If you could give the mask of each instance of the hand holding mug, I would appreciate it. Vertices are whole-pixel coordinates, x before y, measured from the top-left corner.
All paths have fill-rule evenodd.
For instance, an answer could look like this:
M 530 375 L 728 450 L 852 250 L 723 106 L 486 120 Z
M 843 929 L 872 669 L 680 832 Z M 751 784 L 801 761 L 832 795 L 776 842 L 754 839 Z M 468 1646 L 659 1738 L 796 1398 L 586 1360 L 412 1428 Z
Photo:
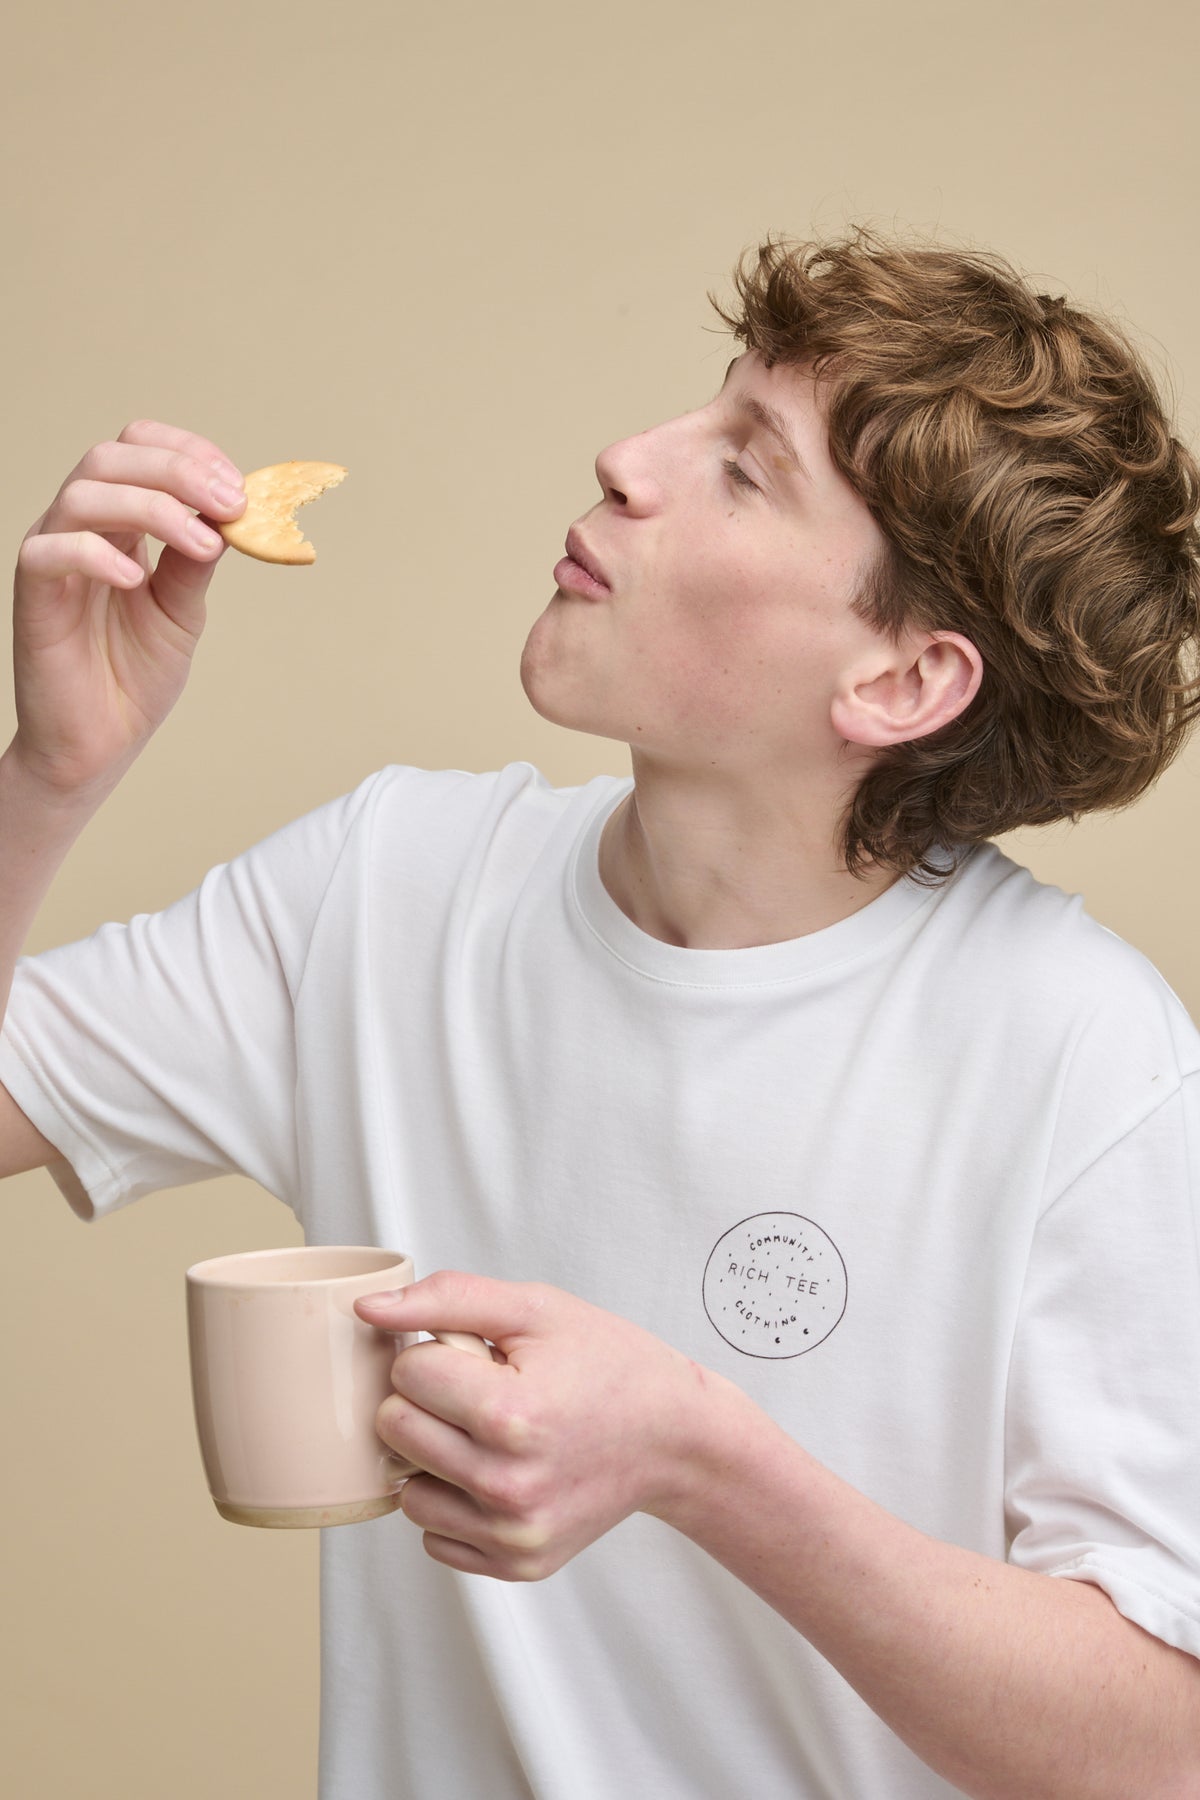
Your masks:
M 444 1352 L 437 1343 L 417 1342 L 399 1351 L 392 1372 L 393 1395 L 380 1408 L 377 1429 L 393 1450 L 421 1468 L 404 1487 L 401 1510 L 424 1531 L 424 1548 L 433 1559 L 461 1571 L 514 1581 L 542 1580 L 634 1512 L 642 1510 L 682 1529 L 698 1503 L 728 1479 L 728 1433 L 740 1437 L 749 1403 L 736 1387 L 629 1320 L 552 1286 L 440 1270 L 392 1295 L 379 1292 L 356 1303 L 361 1316 L 394 1333 L 472 1330 L 489 1339 L 503 1355 L 490 1366 Z

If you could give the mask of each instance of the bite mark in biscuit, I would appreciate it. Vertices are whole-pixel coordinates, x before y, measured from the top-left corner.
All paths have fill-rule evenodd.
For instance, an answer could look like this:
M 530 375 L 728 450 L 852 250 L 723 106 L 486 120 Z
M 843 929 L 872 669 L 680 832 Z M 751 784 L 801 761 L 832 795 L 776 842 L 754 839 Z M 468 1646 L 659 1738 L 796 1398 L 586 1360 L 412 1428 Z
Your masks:
M 293 565 L 310 564 L 316 560 L 316 549 L 306 540 L 294 517 L 294 512 L 343 480 L 348 472 L 343 466 L 325 462 L 291 461 L 258 469 L 245 476 L 246 508 L 240 518 L 230 522 L 215 521 L 223 538 L 232 548 L 263 561 Z

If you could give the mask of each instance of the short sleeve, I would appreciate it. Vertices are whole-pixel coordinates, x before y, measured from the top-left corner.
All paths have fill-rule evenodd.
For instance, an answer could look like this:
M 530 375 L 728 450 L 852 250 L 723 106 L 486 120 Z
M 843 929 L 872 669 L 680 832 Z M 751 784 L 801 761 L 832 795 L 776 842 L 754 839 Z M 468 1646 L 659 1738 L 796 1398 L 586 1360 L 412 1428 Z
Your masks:
M 239 857 L 210 871 L 197 889 L 162 912 L 103 927 L 90 938 L 19 961 L 0 1040 L 0 1081 L 66 1162 L 50 1170 L 79 1216 L 96 1217 L 153 1191 L 229 1173 L 243 1173 L 289 1204 L 297 1174 L 295 1005 L 314 928 L 335 870 L 366 809 L 378 775 L 358 789 L 288 825 Z
M 1006 1505 L 1012 1562 L 1031 1570 L 1093 1582 L 1105 1590 L 1120 1612 L 1156 1637 L 1200 1657 L 1200 1074 L 1191 1074 L 1157 1108 L 1086 1168 L 1048 1208 L 1036 1233 L 1014 1346 L 1008 1399 Z

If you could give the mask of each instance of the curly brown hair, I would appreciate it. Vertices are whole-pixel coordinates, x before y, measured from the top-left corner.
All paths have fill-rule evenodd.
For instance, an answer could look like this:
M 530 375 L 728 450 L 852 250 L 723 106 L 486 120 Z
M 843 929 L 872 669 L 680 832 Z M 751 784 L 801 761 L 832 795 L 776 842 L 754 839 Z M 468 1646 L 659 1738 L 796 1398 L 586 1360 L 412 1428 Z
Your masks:
M 1200 636 L 1200 467 L 1172 430 L 1142 357 L 1116 326 L 1033 288 L 998 254 L 901 244 L 860 226 L 838 242 L 771 238 L 743 256 L 734 274 L 737 308 L 709 299 L 736 339 L 767 362 L 809 366 L 825 399 L 831 457 L 876 517 L 888 546 L 853 601 L 859 614 L 895 640 L 905 628 L 960 631 L 976 645 L 985 663 L 982 688 L 959 719 L 928 736 L 884 750 L 853 796 L 840 830 L 846 867 L 860 874 L 872 863 L 933 883 L 946 872 L 938 845 L 957 853 L 999 832 L 1126 805 L 1146 790 L 1178 752 L 1200 708 L 1196 652 Z

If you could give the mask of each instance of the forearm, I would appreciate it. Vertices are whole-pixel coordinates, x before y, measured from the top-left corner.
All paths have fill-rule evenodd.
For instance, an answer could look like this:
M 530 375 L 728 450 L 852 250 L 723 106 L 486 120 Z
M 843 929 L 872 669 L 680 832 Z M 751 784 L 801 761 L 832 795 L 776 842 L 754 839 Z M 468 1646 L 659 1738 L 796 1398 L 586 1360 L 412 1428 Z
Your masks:
M 0 1019 L 6 1009 L 15 964 L 46 893 L 69 850 L 102 800 L 99 794 L 80 795 L 54 794 L 29 774 L 11 746 L 0 758 Z
M 635 1509 L 650 1513 L 690 1538 L 783 1615 L 926 1764 L 974 1800 L 1195 1800 L 1200 1796 L 1200 1662 L 1159 1642 L 1122 1617 L 1097 1587 L 1027 1572 L 932 1538 L 901 1522 L 815 1462 L 736 1387 L 632 1324 L 556 1289 L 442 1271 L 399 1292 L 356 1303 L 368 1322 L 391 1332 L 469 1330 L 491 1339 L 503 1354 L 496 1367 L 428 1343 L 402 1351 L 377 1425 L 384 1442 L 423 1471 L 406 1486 L 404 1511 L 424 1532 L 428 1554 L 462 1572 L 522 1581 L 545 1579 Z
M 1200 1793 L 1200 1663 L 1141 1631 L 1117 1613 L 1103 1593 L 1089 1584 L 1037 1575 L 926 1536 L 887 1513 L 814 1461 L 735 1389 L 710 1380 L 706 1400 L 720 1459 L 663 1515 L 768 1602 L 830 1662 L 884 1721 L 936 1772 L 977 1800 L 1192 1800 Z

